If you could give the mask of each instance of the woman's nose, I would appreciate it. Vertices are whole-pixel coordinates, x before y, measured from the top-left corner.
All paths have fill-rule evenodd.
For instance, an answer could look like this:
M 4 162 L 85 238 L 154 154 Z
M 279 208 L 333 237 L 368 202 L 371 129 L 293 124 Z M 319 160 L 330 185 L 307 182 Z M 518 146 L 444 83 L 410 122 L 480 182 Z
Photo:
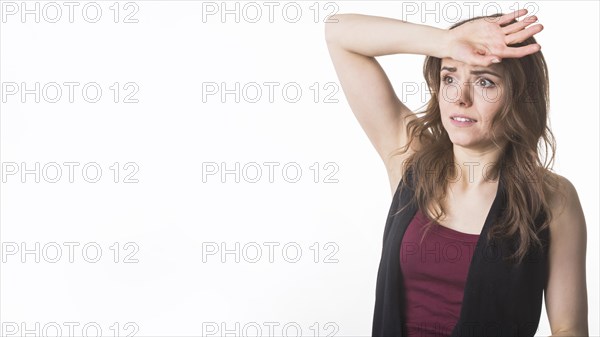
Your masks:
M 464 83 L 460 84 L 458 83 L 454 83 L 445 87 L 442 93 L 442 99 L 450 103 L 458 104 L 462 106 L 470 106 L 472 103 L 472 88 L 471 83 Z
M 466 82 L 461 84 L 463 85 L 458 86 L 458 90 L 456 102 L 458 104 L 461 106 L 470 106 L 472 103 L 472 98 L 471 91 L 473 90 L 472 83 Z

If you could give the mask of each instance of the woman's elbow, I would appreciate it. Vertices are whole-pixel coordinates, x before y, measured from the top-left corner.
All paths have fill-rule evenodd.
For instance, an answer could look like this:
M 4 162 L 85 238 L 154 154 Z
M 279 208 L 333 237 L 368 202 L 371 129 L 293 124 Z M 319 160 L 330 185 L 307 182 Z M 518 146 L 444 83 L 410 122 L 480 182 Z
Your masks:
M 329 16 L 324 25 L 324 31 L 325 39 L 328 44 L 334 42 L 338 41 L 338 38 L 342 29 L 342 18 L 347 15 L 343 14 L 335 14 L 330 16 Z

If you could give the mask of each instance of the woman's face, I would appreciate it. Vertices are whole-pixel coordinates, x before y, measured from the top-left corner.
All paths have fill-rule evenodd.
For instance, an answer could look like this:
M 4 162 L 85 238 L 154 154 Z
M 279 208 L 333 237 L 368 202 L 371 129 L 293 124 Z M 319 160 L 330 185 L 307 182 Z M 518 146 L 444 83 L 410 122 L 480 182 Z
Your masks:
M 501 64 L 494 64 L 489 67 L 470 66 L 458 61 L 448 58 L 444 58 L 441 63 L 439 101 L 442 123 L 454 145 L 482 151 L 495 147 L 491 140 L 491 122 L 496 113 L 501 109 L 505 88 L 501 72 Z M 461 119 L 460 116 L 469 119 L 467 120 Z

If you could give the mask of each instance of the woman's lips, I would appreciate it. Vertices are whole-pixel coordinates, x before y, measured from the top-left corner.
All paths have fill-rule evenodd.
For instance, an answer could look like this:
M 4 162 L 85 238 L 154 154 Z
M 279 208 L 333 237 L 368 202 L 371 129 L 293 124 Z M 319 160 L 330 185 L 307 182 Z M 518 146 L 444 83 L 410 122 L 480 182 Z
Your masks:
M 476 120 L 470 119 L 466 117 L 451 117 L 451 123 L 456 126 L 463 127 L 471 126 L 477 122 Z

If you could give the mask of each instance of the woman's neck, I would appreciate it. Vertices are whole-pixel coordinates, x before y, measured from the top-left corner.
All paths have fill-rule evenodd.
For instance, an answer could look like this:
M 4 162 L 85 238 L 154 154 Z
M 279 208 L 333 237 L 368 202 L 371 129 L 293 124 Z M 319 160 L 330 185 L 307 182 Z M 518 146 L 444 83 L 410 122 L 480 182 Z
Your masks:
M 453 146 L 454 160 L 455 176 L 450 178 L 453 185 L 462 190 L 471 190 L 489 186 L 489 184 L 495 184 L 498 182 L 494 178 L 493 169 L 500 157 L 502 149 L 497 147 L 481 150 L 477 150 L 456 146 Z

